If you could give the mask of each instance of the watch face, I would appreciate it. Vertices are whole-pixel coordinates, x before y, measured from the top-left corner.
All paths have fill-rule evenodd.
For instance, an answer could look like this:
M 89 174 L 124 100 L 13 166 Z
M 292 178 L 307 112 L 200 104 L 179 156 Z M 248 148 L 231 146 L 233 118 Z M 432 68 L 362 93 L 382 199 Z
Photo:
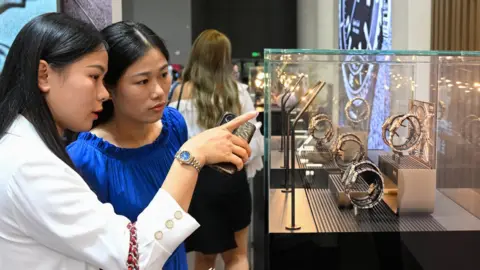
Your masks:
M 183 161 L 187 161 L 189 160 L 191 156 L 189 152 L 187 151 L 183 151 L 179 154 L 179 158 Z

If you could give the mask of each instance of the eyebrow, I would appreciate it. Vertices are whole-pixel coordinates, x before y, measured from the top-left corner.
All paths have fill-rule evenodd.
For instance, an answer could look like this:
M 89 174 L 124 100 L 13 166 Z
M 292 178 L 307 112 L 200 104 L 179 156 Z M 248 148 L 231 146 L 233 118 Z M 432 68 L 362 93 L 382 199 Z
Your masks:
M 98 69 L 103 73 L 105 73 L 105 68 L 103 66 L 99 65 L 90 65 L 86 67 L 96 68 Z
M 142 76 L 146 76 L 150 74 L 152 72 L 148 71 L 144 71 L 146 72 L 135 73 L 137 74 L 132 75 L 132 77 Z M 168 64 L 166 64 L 162 66 L 158 69 L 161 70 L 162 70 L 168 67 Z

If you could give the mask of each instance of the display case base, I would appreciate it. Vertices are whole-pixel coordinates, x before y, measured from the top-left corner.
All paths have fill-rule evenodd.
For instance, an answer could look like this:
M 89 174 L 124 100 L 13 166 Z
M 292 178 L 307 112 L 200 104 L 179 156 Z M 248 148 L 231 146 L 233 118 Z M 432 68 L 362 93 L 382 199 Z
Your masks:
M 425 165 L 411 157 L 402 157 L 399 162 L 394 160 L 389 154 L 383 156 L 379 156 L 378 163 L 380 169 L 383 173 L 385 183 L 393 183 L 393 187 L 390 188 L 391 192 L 387 192 L 385 197 L 389 200 L 389 205 L 394 213 L 399 215 L 410 214 L 428 214 L 433 213 L 435 206 L 436 180 L 436 170 L 429 168 Z M 394 187 L 397 187 L 394 193 Z
M 294 178 L 295 188 L 313 187 L 320 188 L 328 188 L 328 174 L 322 169 L 308 169 L 310 170 L 302 169 L 296 169 L 294 174 Z M 285 188 L 285 173 L 284 169 L 272 169 L 270 172 L 271 176 L 270 181 L 270 188 L 277 188 L 281 189 Z M 292 187 L 291 186 L 291 178 L 287 183 L 288 188 Z
M 430 215 L 416 215 L 398 216 L 393 213 L 388 205 L 383 201 L 376 205 L 374 208 L 366 210 L 360 210 L 356 216 L 353 209 L 345 208 L 339 208 L 337 202 L 329 189 L 305 189 L 310 206 L 315 224 L 319 233 L 329 233 L 340 232 L 344 233 L 351 232 L 399 232 L 414 231 L 418 232 L 423 231 L 445 231 L 446 229 L 436 220 Z M 340 181 L 340 175 L 330 175 L 333 181 Z
M 331 158 L 326 157 L 331 156 L 330 152 L 326 149 L 321 149 L 321 151 L 309 151 L 305 150 L 300 153 L 297 153 L 296 159 L 298 165 L 300 169 L 313 170 L 315 169 L 320 170 L 324 170 L 322 175 L 326 180 L 330 173 L 340 173 L 341 171 L 335 164 Z

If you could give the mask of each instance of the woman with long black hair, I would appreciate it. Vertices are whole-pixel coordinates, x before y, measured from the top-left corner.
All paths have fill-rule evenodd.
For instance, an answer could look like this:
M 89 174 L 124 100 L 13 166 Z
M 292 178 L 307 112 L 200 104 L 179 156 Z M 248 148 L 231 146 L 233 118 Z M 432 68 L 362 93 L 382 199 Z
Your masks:
M 102 108 L 102 102 L 110 97 L 102 81 L 108 68 L 107 48 L 100 33 L 91 26 L 60 13 L 48 13 L 35 18 L 23 27 L 14 41 L 7 57 L 0 81 L 0 248 L 0 264 L 2 269 L 140 269 L 161 269 L 168 257 L 199 225 L 187 212 L 200 169 L 203 165 L 221 162 L 233 162 L 240 170 L 251 153 L 247 143 L 240 138 L 232 135 L 230 131 L 257 115 L 253 113 L 246 114 L 223 126 L 208 130 L 185 142 L 180 149 L 160 190 L 134 223 L 125 217 L 115 214 L 111 205 L 102 203 L 76 171 L 63 145 L 62 134 L 67 129 L 77 132 L 89 130 Z

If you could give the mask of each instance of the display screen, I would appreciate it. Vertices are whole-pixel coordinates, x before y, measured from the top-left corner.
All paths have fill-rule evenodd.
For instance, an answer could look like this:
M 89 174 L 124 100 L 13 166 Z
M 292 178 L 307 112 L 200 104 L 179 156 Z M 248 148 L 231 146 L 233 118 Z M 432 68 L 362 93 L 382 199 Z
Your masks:
M 390 0 L 339 0 L 339 49 L 350 50 L 362 49 L 365 50 L 391 50 L 391 4 Z M 360 97 L 372 103 L 371 106 L 370 134 L 368 142 L 369 149 L 382 149 L 386 147 L 381 136 L 381 128 L 383 121 L 390 113 L 388 91 L 390 72 L 388 65 L 381 65 L 375 64 L 371 57 L 355 55 L 345 57 L 346 63 L 342 65 L 342 79 L 341 83 L 345 89 L 348 100 L 343 101 L 344 105 L 350 100 L 356 97 Z
M 41 14 L 51 12 L 57 12 L 58 9 L 57 4 L 57 0 L 37 0 L 33 1 L 23 0 L 0 0 L 0 73 L 3 68 L 4 63 L 10 47 L 16 36 L 23 26 L 33 18 Z

